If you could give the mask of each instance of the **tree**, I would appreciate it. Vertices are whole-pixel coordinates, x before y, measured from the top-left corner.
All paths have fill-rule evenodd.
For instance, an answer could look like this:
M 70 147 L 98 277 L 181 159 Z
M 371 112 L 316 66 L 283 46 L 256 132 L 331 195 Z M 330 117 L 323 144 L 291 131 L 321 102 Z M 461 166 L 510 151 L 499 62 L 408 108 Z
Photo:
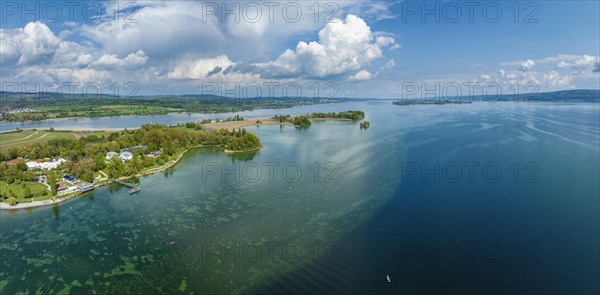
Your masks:
M 56 196 L 57 195 L 56 184 L 56 178 L 55 174 L 53 170 L 49 170 L 47 173 L 46 178 L 47 176 L 47 183 L 50 187 L 52 195 L 52 196 Z
M 29 187 L 25 187 L 24 192 L 23 190 L 23 194 L 25 198 L 29 198 L 33 197 L 33 195 Z
M 108 177 L 111 178 L 117 178 L 121 176 L 124 168 L 124 164 L 121 160 L 117 158 L 113 158 L 109 163 L 106 169 Z
M 13 206 L 17 204 L 17 199 L 14 197 L 10 197 L 7 199 L 7 203 L 12 206 Z
M 143 166 L 142 161 L 140 156 L 136 155 L 134 156 L 133 157 L 131 161 L 130 161 L 133 167 L 136 172 L 143 168 Z
M 173 155 L 176 151 L 171 139 L 172 138 L 167 136 L 165 140 L 163 141 L 161 145 L 163 149 L 164 152 L 169 155 Z
M 70 165 L 68 170 L 70 173 L 85 181 L 90 182 L 94 182 L 94 171 L 96 171 L 95 162 L 93 159 L 86 158 Z
M 25 165 L 25 161 L 18 161 L 18 163 L 16 165 L 17 170 L 22 171 L 26 171 L 28 168 L 26 164 Z
M 311 123 L 307 116 L 296 116 L 293 121 L 295 126 L 303 128 L 311 126 Z
M 105 156 L 101 154 L 98 154 L 98 155 L 94 157 L 95 167 L 97 170 L 101 170 L 105 168 L 106 167 Z

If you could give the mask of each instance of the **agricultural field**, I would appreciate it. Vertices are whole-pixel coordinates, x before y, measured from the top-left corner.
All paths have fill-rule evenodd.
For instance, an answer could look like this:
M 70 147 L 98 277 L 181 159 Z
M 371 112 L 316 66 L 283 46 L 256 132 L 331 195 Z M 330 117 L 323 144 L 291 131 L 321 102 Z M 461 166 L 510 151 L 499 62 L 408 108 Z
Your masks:
M 111 131 L 60 131 L 38 130 L 25 130 L 23 131 L 4 133 L 0 133 L 0 152 L 3 153 L 7 152 L 10 148 L 16 148 L 29 145 L 35 143 L 45 143 L 54 139 L 77 139 L 81 137 L 94 134 L 98 136 L 107 135 L 111 133 Z
M 37 112 L 42 113 L 48 118 L 79 117 L 103 117 L 126 116 L 136 116 L 153 115 L 166 114 L 172 112 L 179 112 L 183 111 L 182 109 L 158 106 L 148 106 L 140 105 L 136 106 L 120 105 L 105 105 L 97 106 L 92 108 L 86 105 L 78 106 L 43 106 L 37 108 Z

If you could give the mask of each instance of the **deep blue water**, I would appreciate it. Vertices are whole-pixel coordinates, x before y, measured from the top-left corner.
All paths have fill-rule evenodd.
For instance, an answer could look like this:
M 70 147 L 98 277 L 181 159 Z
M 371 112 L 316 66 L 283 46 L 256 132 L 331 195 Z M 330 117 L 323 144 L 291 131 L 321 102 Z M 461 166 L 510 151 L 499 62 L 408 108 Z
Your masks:
M 436 108 L 416 106 L 387 112 L 404 139 L 388 149 L 387 153 L 406 151 L 408 165 L 395 167 L 405 174 L 417 163 L 419 172 L 406 177 L 396 188 L 390 201 L 381 207 L 368 222 L 348 234 L 337 243 L 336 254 L 337 260 L 334 264 L 317 263 L 272 284 L 266 291 L 294 290 L 294 294 L 314 289 L 324 293 L 386 294 L 597 294 L 600 290 L 600 220 L 599 106 L 571 104 L 516 104 L 506 103 Z M 501 167 L 502 175 L 496 183 L 496 168 L 491 168 L 485 176 L 475 167 L 472 182 L 468 175 L 471 166 L 481 168 L 486 164 L 490 167 Z M 456 180 L 457 164 L 463 174 L 461 180 Z M 520 174 L 515 178 L 515 163 L 519 163 Z M 424 162 L 430 173 L 421 174 Z M 388 274 L 392 283 L 385 280 Z

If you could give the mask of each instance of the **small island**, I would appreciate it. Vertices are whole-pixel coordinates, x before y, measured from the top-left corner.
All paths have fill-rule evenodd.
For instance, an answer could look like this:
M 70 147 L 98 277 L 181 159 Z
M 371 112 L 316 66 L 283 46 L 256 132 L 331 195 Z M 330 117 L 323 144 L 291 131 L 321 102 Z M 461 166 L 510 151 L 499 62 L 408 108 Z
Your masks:
M 312 123 L 310 121 L 308 117 L 309 116 L 298 116 L 294 117 L 293 121 L 292 121 L 295 126 L 301 128 L 305 128 L 310 127 Z
M 295 126 L 301 128 L 311 127 L 311 120 L 349 120 L 356 121 L 364 119 L 364 112 L 360 111 L 344 111 L 336 113 L 334 112 L 324 113 L 320 113 L 316 112 L 311 114 L 301 115 L 293 117 L 289 115 L 283 115 L 275 116 L 274 119 L 278 119 L 280 123 L 290 123 Z
M 363 129 L 368 129 L 370 127 L 370 123 L 369 121 L 365 121 L 360 123 L 360 128 Z

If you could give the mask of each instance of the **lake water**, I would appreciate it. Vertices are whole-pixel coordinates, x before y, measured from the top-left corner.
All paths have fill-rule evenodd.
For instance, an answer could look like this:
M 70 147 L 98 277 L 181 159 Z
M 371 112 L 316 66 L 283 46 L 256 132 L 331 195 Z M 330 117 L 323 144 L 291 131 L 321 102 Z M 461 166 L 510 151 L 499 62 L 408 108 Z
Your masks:
M 100 188 L 86 196 L 54 207 L 0 212 L 0 238 L 1 246 L 0 293 L 68 291 L 77 294 L 94 290 L 100 293 L 245 293 L 460 294 L 582 294 L 597 293 L 600 286 L 600 211 L 600 115 L 599 104 L 483 103 L 435 106 L 394 106 L 389 102 L 359 102 L 323 106 L 323 111 L 364 110 L 372 127 L 361 131 L 357 122 L 315 122 L 308 130 L 285 126 L 264 126 L 247 128 L 261 138 L 263 147 L 258 153 L 227 155 L 216 149 L 195 149 L 171 170 L 140 178 L 142 191 L 130 196 L 126 188 L 114 186 Z M 279 110 L 259 110 L 244 117 L 275 115 Z
M 166 115 L 138 116 L 105 117 L 95 118 L 62 119 L 41 121 L 13 122 L 4 122 L 0 123 L 0 132 L 14 131 L 18 128 L 23 129 L 46 129 L 52 127 L 57 130 L 113 130 L 111 129 L 137 128 L 144 124 L 154 123 L 164 125 L 175 125 L 179 123 L 183 123 L 195 121 L 200 121 L 204 119 L 224 119 L 235 116 L 237 114 L 245 118 L 260 118 L 271 117 L 278 114 L 283 114 L 298 115 L 315 112 L 326 112 L 338 110 L 347 110 L 346 107 L 352 106 L 352 103 L 332 103 L 328 104 L 308 105 L 301 105 L 289 108 L 273 109 L 258 109 L 250 111 L 233 112 L 225 113 L 174 113 Z

